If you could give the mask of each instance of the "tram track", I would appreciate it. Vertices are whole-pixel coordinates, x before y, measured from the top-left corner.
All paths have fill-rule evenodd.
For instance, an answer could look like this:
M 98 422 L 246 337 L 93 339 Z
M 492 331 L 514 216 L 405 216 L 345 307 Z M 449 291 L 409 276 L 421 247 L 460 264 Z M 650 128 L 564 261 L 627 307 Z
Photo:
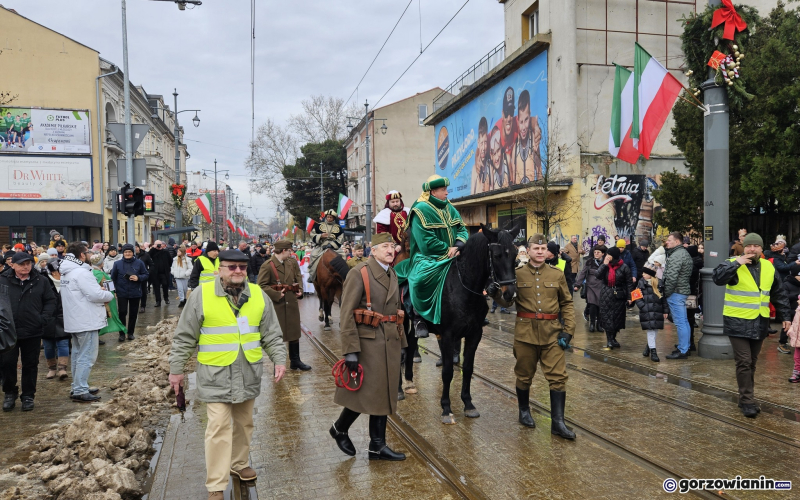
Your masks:
M 491 498 L 485 493 L 423 437 L 404 419 L 396 412 L 394 415 L 390 415 L 388 421 L 393 430 L 402 438 L 409 447 L 413 449 L 422 457 L 425 464 L 434 474 L 453 490 L 457 497 L 469 500 L 487 500 Z M 301 330 L 314 347 L 321 353 L 331 367 L 338 361 L 339 357 L 325 345 L 323 341 L 312 333 L 305 325 L 301 324 Z
M 565 416 L 565 421 L 582 437 L 626 460 L 650 471 L 657 476 L 663 479 L 672 478 L 678 481 L 682 479 L 691 479 L 693 476 L 681 472 L 664 463 L 646 456 L 638 451 L 626 446 L 610 436 L 600 431 L 595 430 L 586 425 Z M 516 390 L 475 370 L 472 375 L 486 386 L 511 399 L 516 400 Z M 738 498 L 727 492 L 723 496 L 715 491 L 690 491 L 690 493 L 698 497 L 708 499 L 731 498 Z M 531 410 L 543 416 L 550 416 L 549 407 L 531 398 L 530 402 Z M 435 357 L 441 357 L 441 355 L 425 346 L 419 345 L 419 349 Z
M 633 386 L 629 383 L 608 375 L 603 374 L 568 362 L 567 368 L 580 374 L 606 383 L 630 392 L 635 393 L 654 400 L 696 413 L 711 419 L 752 433 L 788 446 L 800 449 L 800 440 L 738 421 L 710 410 L 664 395 L 639 387 Z M 507 341 L 490 336 L 484 335 L 483 338 L 513 349 L 513 344 Z

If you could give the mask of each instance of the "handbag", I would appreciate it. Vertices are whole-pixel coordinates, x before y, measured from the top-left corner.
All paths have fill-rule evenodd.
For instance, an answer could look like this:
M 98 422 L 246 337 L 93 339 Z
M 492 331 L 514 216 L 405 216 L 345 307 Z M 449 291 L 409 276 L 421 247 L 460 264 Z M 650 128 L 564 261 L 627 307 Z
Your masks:
M 626 301 L 627 299 L 627 294 L 624 290 L 619 288 L 615 286 L 615 287 L 612 288 L 612 295 L 615 300 L 622 301 Z
M 695 295 L 688 295 L 686 299 L 685 304 L 687 309 L 697 309 L 698 307 L 697 296 Z
M 587 289 L 586 281 L 584 279 L 584 281 L 581 285 L 580 293 L 580 297 L 583 299 L 586 299 L 587 297 L 588 290 Z

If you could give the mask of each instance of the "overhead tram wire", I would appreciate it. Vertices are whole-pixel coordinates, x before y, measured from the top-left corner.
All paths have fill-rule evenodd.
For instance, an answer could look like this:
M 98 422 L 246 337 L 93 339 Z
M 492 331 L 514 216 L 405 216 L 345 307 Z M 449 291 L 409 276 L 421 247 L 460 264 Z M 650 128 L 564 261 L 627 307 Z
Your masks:
M 371 106 L 374 110 L 382 100 L 392 89 L 415 63 L 430 46 L 464 8 L 468 4 L 470 0 L 466 0 L 462 6 L 456 12 L 425 47 L 415 58 L 397 79 L 381 97 L 376 103 Z
M 360 85 L 364 79 L 375 62 L 397 27 L 407 11 L 413 0 L 409 0 L 409 1 L 404 10 L 376 55 L 363 75 L 353 91 L 344 105 L 345 106 L 347 105 L 357 91 Z

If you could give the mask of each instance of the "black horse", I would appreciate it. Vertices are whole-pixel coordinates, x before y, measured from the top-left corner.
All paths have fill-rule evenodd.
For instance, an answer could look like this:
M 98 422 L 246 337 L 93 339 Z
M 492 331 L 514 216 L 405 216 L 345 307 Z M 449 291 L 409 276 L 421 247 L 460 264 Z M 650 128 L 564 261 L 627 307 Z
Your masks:
M 495 282 L 502 286 L 505 300 L 510 300 L 516 292 L 515 263 L 517 250 L 513 243 L 514 237 L 518 232 L 517 226 L 509 230 L 493 230 L 481 225 L 482 231 L 469 237 L 462 251 L 452 264 L 446 276 L 442 297 L 441 324 L 431 325 L 431 333 L 439 334 L 443 365 L 442 370 L 443 391 L 441 399 L 442 413 L 442 424 L 456 424 L 451 410 L 450 389 L 454 368 L 454 352 L 464 338 L 464 353 L 462 365 L 462 387 L 461 396 L 467 417 L 476 418 L 481 416 L 473 404 L 470 392 L 470 385 L 474 367 L 475 354 L 482 337 L 483 322 L 488 312 L 488 305 L 483 291 L 488 284 Z

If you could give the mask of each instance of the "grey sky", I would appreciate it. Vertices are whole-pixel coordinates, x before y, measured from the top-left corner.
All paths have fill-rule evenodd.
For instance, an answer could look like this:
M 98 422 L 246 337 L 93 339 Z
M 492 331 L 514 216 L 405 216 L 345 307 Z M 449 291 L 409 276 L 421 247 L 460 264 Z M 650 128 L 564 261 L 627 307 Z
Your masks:
M 180 108 L 200 108 L 201 127 L 192 127 L 187 114 L 181 115 L 191 156 L 188 169 L 212 168 L 216 157 L 219 169 L 232 169 L 231 186 L 249 206 L 251 197 L 243 165 L 250 138 L 250 0 L 205 0 L 201 7 L 181 12 L 173 3 L 128 0 L 128 33 L 130 74 L 133 84 L 142 85 L 150 93 L 163 94 L 172 105 L 172 88 L 178 87 Z M 270 117 L 283 124 L 300 109 L 300 101 L 315 93 L 348 98 L 408 2 L 404 0 L 258 0 L 256 10 L 256 127 Z M 494 0 L 471 0 L 380 104 L 387 104 L 436 86 L 445 87 L 503 39 L 503 5 Z M 99 51 L 102 57 L 122 66 L 120 0 L 0 0 L 6 7 Z M 427 44 L 461 6 L 465 0 L 414 0 L 358 91 L 358 103 L 375 103 L 420 52 L 420 8 L 423 46 Z M 274 204 L 253 192 L 251 215 L 265 221 L 273 217 Z

